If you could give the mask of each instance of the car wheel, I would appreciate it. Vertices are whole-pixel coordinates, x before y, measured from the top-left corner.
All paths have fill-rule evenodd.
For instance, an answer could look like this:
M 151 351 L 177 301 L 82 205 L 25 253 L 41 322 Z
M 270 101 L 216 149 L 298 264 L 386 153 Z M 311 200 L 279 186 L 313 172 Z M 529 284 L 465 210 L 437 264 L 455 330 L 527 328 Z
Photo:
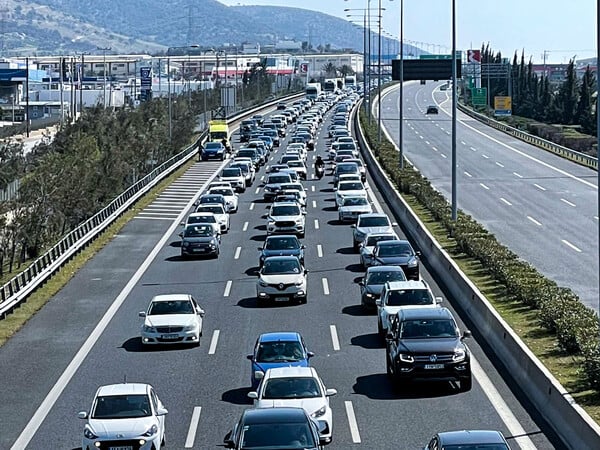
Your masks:
M 359 243 L 357 241 L 353 241 L 353 250 L 356 252 L 358 252 L 359 248 Z
M 393 371 L 392 366 L 389 359 L 389 355 L 386 355 L 386 370 L 387 374 L 391 379 L 393 376 Z
M 472 378 L 470 374 L 468 377 L 461 378 L 460 381 L 460 391 L 463 392 L 467 392 L 471 390 L 472 386 Z
M 166 438 L 164 433 L 162 439 L 161 444 L 161 448 L 166 446 Z

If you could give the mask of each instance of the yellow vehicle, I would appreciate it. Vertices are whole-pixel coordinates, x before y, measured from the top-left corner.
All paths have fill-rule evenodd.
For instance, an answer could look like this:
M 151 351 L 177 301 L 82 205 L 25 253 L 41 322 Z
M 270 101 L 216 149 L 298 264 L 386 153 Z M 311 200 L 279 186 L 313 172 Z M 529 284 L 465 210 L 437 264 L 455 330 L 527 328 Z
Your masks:
M 231 151 L 230 137 L 230 133 L 228 125 L 225 120 L 211 120 L 209 123 L 209 131 L 208 142 L 221 142 L 226 146 L 227 151 Z M 225 142 L 222 141 L 225 140 Z

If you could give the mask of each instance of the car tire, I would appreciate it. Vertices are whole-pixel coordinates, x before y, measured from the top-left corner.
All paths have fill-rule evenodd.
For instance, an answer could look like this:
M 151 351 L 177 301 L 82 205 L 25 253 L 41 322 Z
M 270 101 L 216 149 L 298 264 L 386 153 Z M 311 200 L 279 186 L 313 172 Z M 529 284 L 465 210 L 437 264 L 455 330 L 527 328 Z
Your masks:
M 357 241 L 353 241 L 353 249 L 355 253 L 357 253 L 359 249 L 359 243 Z
M 389 359 L 389 355 L 386 354 L 386 370 L 388 377 L 393 378 L 393 373 L 392 366 Z
M 459 382 L 460 382 L 460 391 L 463 392 L 467 392 L 471 390 L 472 386 L 472 376 L 470 375 L 467 377 L 461 378 Z

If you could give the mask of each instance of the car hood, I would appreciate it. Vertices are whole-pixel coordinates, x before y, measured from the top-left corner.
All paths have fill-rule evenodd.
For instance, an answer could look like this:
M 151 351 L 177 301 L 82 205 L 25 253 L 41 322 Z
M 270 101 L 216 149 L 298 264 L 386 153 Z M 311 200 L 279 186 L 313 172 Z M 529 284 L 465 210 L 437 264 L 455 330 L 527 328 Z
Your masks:
M 462 345 L 459 338 L 435 338 L 431 339 L 402 339 L 399 347 L 402 348 L 411 353 L 453 353 L 456 349 L 461 347 Z
M 372 284 L 370 285 L 366 285 L 365 288 L 366 292 L 373 294 L 380 295 L 384 286 L 383 284 Z
M 414 259 L 414 256 L 376 256 L 375 259 L 383 265 L 397 265 L 406 264 L 410 261 Z
M 183 242 L 196 243 L 211 243 L 214 239 L 215 241 L 215 237 L 185 237 L 184 239 L 183 237 Z
M 144 433 L 155 424 L 158 425 L 157 421 L 152 417 L 141 417 L 143 418 L 120 419 L 90 419 L 88 423 L 90 427 L 99 438 L 104 439 L 115 438 L 117 434 L 123 435 L 118 438 L 121 439 L 129 439 L 137 437 Z
M 357 227 L 356 230 L 357 231 L 364 234 L 373 233 L 390 233 L 392 230 L 390 226 L 381 226 L 379 227 Z
M 315 397 L 317 398 L 293 399 L 283 399 L 265 400 L 261 400 L 256 403 L 256 408 L 292 407 L 303 408 L 309 415 L 326 405 L 322 397 Z
M 145 324 L 149 326 L 157 327 L 170 326 L 185 326 L 193 324 L 196 319 L 196 315 L 192 314 L 169 314 L 167 315 L 157 315 L 147 316 L 145 319 Z
M 263 249 L 261 254 L 265 257 L 276 256 L 299 256 L 301 253 L 301 249 L 289 249 L 273 250 Z
M 290 216 L 270 216 L 273 221 L 295 221 L 301 218 L 303 216 L 299 215 L 292 215 Z
M 366 212 L 370 213 L 372 210 L 371 206 L 365 205 L 353 205 L 351 206 L 340 206 L 339 211 L 346 212 Z
M 273 368 L 286 367 L 308 367 L 308 360 L 304 359 L 303 360 L 295 361 L 268 362 L 258 362 L 254 361 L 253 364 L 255 369 L 265 372 L 269 369 Z
M 302 274 L 279 274 L 267 275 L 261 274 L 260 279 L 267 283 L 272 284 L 279 284 L 277 283 L 289 284 L 297 282 L 302 281 L 304 278 Z

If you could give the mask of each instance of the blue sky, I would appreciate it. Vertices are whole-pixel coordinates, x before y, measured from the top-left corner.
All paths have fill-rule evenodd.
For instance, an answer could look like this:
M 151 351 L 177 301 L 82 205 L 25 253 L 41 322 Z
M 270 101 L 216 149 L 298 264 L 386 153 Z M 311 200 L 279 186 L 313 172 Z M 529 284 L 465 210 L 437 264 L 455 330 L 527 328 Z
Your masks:
M 492 49 L 512 58 L 516 49 L 520 55 L 523 48 L 527 59 L 531 57 L 534 63 L 542 63 L 543 53 L 547 50 L 547 61 L 554 63 L 564 63 L 574 56 L 578 59 L 596 56 L 596 0 L 456 0 L 457 49 L 481 48 L 482 43 L 489 43 Z M 404 39 L 410 43 L 419 42 L 421 47 L 428 51 L 446 53 L 445 47 L 451 47 L 451 0 L 404 0 Z M 218 0 L 225 5 L 262 5 L 295 7 L 316 10 L 328 14 L 345 18 L 344 8 L 366 8 L 367 0 Z M 374 0 L 370 0 L 371 8 L 377 8 L 380 1 L 383 11 L 382 28 L 397 37 L 399 32 L 400 0 Z M 351 13 L 361 15 L 361 10 Z

